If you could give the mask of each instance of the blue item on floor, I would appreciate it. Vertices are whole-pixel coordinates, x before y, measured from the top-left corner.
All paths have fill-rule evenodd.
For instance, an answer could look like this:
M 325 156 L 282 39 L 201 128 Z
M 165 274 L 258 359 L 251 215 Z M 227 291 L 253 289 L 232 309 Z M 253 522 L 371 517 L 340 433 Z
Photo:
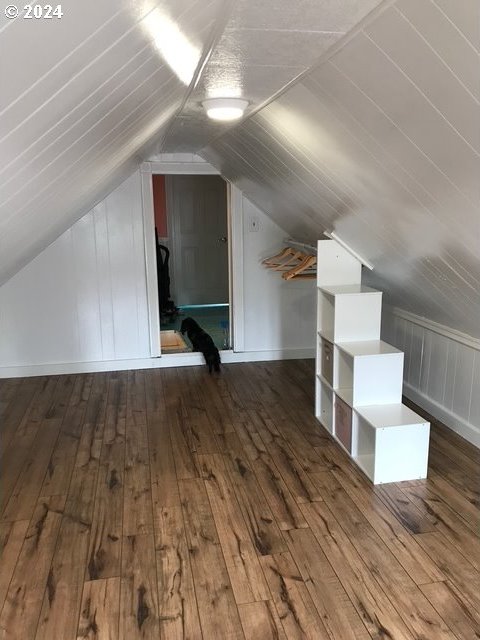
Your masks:
M 221 306 L 213 306 L 209 305 L 201 306 L 197 305 L 191 306 L 184 306 L 179 308 L 179 315 L 175 318 L 174 322 L 165 322 L 161 319 L 161 329 L 180 330 L 180 326 L 183 318 L 189 316 L 196 320 L 203 330 L 207 332 L 212 338 L 217 348 L 221 350 L 230 348 L 229 313 L 229 306 L 226 304 Z M 191 345 L 186 337 L 186 342 Z

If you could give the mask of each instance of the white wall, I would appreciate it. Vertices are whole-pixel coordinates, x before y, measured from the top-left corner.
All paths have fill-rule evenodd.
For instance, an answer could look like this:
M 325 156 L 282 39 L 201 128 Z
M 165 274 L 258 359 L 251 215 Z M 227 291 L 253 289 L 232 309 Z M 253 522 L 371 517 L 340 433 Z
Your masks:
M 243 199 L 244 258 L 243 262 L 244 286 L 245 351 L 272 350 L 312 349 L 312 355 L 315 344 L 315 281 L 284 281 L 279 272 L 274 272 L 261 265 L 261 259 L 277 253 L 288 234 L 245 197 Z M 259 229 L 256 233 L 249 230 L 249 223 L 252 216 L 258 218 Z
M 136 172 L 111 194 L 0 288 L 0 375 L 29 375 L 39 370 L 27 369 L 32 365 L 108 362 L 108 367 L 115 368 L 115 360 L 123 369 L 127 360 L 150 358 L 150 353 L 141 185 L 140 174 Z M 285 236 L 284 232 L 251 203 L 243 198 L 244 221 L 242 238 L 244 287 L 243 323 L 245 351 L 280 352 L 314 347 L 314 293 L 312 283 L 286 283 L 281 277 L 266 270 L 259 263 L 260 258 L 278 251 Z M 260 230 L 254 233 L 248 232 L 248 219 L 255 214 L 260 222 Z M 69 371 L 89 370 L 88 366 L 72 366 Z M 60 369 L 44 367 L 40 373 L 54 372 Z M 26 367 L 14 371 L 8 367 Z
M 383 314 L 382 325 L 383 338 L 405 352 L 404 385 L 404 394 L 431 413 L 476 446 L 480 446 L 480 341 L 467 335 L 397 309 L 387 308 Z
M 149 353 L 149 343 L 141 193 L 139 172 L 136 172 L 104 200 L 75 224 L 25 267 L 0 288 L 0 366 L 4 367 L 53 363 L 69 363 L 147 357 Z

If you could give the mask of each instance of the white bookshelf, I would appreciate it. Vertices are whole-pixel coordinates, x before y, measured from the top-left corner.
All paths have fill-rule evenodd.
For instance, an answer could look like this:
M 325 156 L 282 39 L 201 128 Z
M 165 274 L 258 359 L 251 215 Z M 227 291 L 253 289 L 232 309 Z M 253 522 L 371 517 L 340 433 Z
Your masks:
M 402 395 L 404 353 L 380 339 L 382 293 L 361 284 L 361 263 L 334 240 L 323 240 L 318 242 L 317 271 L 318 302 L 317 313 L 316 385 L 315 414 L 320 422 L 370 479 L 375 484 L 425 478 L 427 473 L 429 438 L 429 423 L 401 403 Z

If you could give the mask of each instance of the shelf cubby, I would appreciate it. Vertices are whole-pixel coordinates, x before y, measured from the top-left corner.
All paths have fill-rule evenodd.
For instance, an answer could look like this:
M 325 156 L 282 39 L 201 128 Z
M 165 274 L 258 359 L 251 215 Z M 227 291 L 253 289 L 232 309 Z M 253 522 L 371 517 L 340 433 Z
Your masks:
M 322 336 L 331 342 L 348 342 L 358 340 L 380 340 L 381 309 L 382 293 L 371 288 L 360 284 L 328 286 L 319 288 L 318 305 L 318 312 L 319 330 Z
M 375 484 L 404 481 L 425 478 L 427 473 L 430 424 L 402 403 L 389 405 L 377 405 L 354 410 L 352 433 L 352 457 L 371 480 Z
M 336 375 L 334 385 L 336 392 L 350 405 L 354 407 L 376 404 L 393 404 L 401 402 L 402 394 L 404 354 L 394 347 L 380 340 L 355 342 L 335 344 L 336 353 L 335 364 Z

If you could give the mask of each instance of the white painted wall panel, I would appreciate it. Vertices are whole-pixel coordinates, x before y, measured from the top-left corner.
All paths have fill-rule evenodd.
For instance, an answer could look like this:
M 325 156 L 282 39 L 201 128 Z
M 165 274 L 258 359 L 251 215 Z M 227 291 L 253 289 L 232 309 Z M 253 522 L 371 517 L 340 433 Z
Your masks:
M 49 348 L 50 358 L 55 362 L 66 347 L 73 354 L 78 354 L 78 348 L 74 299 L 76 294 L 67 284 L 73 281 L 70 258 L 71 248 L 68 236 L 63 236 L 51 249 L 48 255 L 39 255 L 30 268 L 18 273 L 15 283 L 7 283 L 0 291 L 2 314 L 0 361 L 4 364 L 12 363 L 27 364 L 30 358 L 37 359 L 45 348 Z M 63 313 L 52 315 L 50 310 L 55 307 L 58 299 L 62 300 Z M 36 280 L 39 273 L 49 274 L 43 285 Z M 46 345 L 45 335 L 50 335 L 50 339 Z M 56 264 L 61 264 L 63 268 L 56 270 Z
M 136 172 L 108 197 L 61 236 L 28 265 L 0 288 L 0 366 L 7 366 L 123 359 L 149 357 L 149 341 L 144 259 L 142 208 L 139 172 Z
M 474 369 L 472 381 L 472 394 L 470 406 L 470 412 L 468 420 L 470 424 L 480 425 L 480 354 L 477 350 L 474 355 Z
M 100 317 L 99 322 L 101 335 L 102 353 L 106 360 L 113 360 L 115 356 L 114 327 L 113 318 L 113 309 L 112 292 L 109 267 L 110 263 L 107 218 L 107 207 L 104 199 L 95 209 L 95 214 L 93 218 L 94 232 L 96 240 L 96 271 L 98 286 L 98 304 Z
M 414 315 L 390 308 L 385 308 L 382 319 L 382 338 L 405 352 L 404 383 L 404 393 L 471 442 L 480 447 L 480 341 L 472 340 L 469 336 L 463 335 Z M 412 338 L 409 344 L 409 334 Z
M 78 221 L 67 235 L 69 239 L 71 248 L 72 278 L 76 300 L 71 301 L 75 303 L 79 342 L 79 353 L 85 354 L 85 359 L 97 359 L 99 353 L 103 353 L 102 348 L 102 341 L 98 289 L 92 287 L 91 283 L 97 281 L 96 247 L 95 226 L 90 215 Z
M 299 349 L 315 349 L 316 294 L 315 281 L 295 281 L 287 282 L 281 277 L 281 273 L 266 268 L 260 264 L 261 259 L 276 254 L 287 234 L 251 202 L 244 198 L 244 258 L 243 262 L 244 276 L 244 318 L 245 334 L 244 343 L 245 351 L 258 351 Z M 252 215 L 259 219 L 259 232 L 250 232 L 248 228 L 249 220 Z
M 445 364 L 447 360 L 448 344 L 448 340 L 436 340 L 434 346 L 430 351 L 429 373 L 428 378 L 427 387 L 425 391 L 426 395 L 434 400 L 438 403 L 442 405 L 445 391 L 445 379 L 446 369 Z M 469 404 L 469 398 L 467 404 L 467 408 Z
M 140 175 L 136 172 L 17 274 L 0 288 L 0 367 L 138 359 L 150 357 L 149 326 L 146 283 L 142 202 Z M 279 273 L 272 273 L 259 264 L 262 257 L 276 253 L 287 233 L 244 197 L 242 238 L 243 246 L 244 305 L 242 310 L 244 329 L 244 351 L 282 351 L 300 349 L 315 349 L 315 286 L 313 282 L 285 282 Z M 259 220 L 259 232 L 250 232 L 248 225 L 251 215 Z M 186 160 L 177 156 L 171 160 Z
M 407 369 L 408 373 L 408 381 L 414 388 L 419 388 L 420 384 L 420 374 L 422 370 L 423 346 L 423 339 L 424 329 L 417 325 L 410 323 L 404 323 L 409 325 L 411 339 L 408 352 L 408 365 Z
M 452 409 L 453 413 L 468 421 L 470 413 L 473 379 L 474 351 L 463 344 L 459 344 L 457 348 L 457 353 L 455 373 L 455 380 Z M 475 390 L 478 393 L 480 389 Z M 439 371 L 434 374 L 438 375 Z
M 422 355 L 420 373 L 420 380 L 419 389 L 424 395 L 428 395 L 428 388 L 430 369 L 431 357 L 432 351 L 435 347 L 432 343 L 434 339 L 431 332 L 424 332 L 422 350 Z
M 455 388 L 455 377 L 457 360 L 458 344 L 453 341 L 448 341 L 447 348 L 447 354 L 445 367 L 446 369 L 446 374 L 444 395 L 442 404 L 447 410 L 451 412 L 453 408 L 453 399 Z

